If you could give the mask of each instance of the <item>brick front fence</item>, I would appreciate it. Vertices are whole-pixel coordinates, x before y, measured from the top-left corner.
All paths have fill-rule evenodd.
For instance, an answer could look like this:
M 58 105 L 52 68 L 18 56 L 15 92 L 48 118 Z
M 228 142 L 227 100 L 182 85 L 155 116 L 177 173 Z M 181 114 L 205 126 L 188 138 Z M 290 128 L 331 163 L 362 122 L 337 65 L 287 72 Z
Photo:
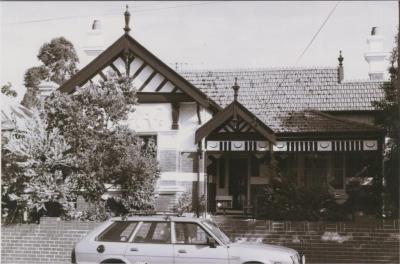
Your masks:
M 361 223 L 345 222 L 281 222 L 258 220 L 231 219 L 219 217 L 214 217 L 214 220 L 232 239 L 244 241 L 257 241 L 290 247 L 306 255 L 306 263 L 396 263 L 400 263 L 400 259 L 399 255 L 400 245 L 399 220 L 375 220 Z
M 74 244 L 90 231 L 96 227 L 99 223 L 92 222 L 66 221 L 58 221 L 57 218 L 43 217 L 39 224 L 26 224 L 7 226 L 2 226 L 1 233 L 1 263 L 55 263 L 70 263 L 71 257 L 71 251 Z
M 234 219 L 222 217 L 213 218 L 230 237 L 244 241 L 261 241 L 274 244 L 284 245 L 300 251 L 306 254 L 308 263 L 400 263 L 399 255 L 400 241 L 399 220 L 376 220 L 365 223 L 357 223 L 339 222 L 335 223 L 319 222 L 278 222 L 259 220 Z M 2 226 L 2 232 L 1 263 L 69 263 L 71 250 L 74 244 L 82 237 L 99 224 L 93 222 L 59 221 L 55 218 L 46 218 L 41 219 L 41 224 L 27 224 L 8 226 Z

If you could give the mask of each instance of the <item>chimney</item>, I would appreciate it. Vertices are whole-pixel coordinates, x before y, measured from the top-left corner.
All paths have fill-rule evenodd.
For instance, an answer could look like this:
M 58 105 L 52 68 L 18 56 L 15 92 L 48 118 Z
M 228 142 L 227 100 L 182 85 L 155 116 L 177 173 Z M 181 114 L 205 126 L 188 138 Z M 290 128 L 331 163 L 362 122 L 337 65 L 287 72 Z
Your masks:
M 38 86 L 38 92 L 39 90 L 38 96 L 41 101 L 45 101 L 43 100 L 48 96 L 54 91 L 56 90 L 59 85 L 57 83 L 50 81 L 42 81 Z
M 369 66 L 369 72 L 368 72 L 370 80 L 384 80 L 384 75 L 386 68 L 386 64 L 385 60 L 387 56 L 387 52 L 383 52 L 383 36 L 381 36 L 378 27 L 372 27 L 371 34 L 367 39 L 368 51 L 364 55 L 365 60 L 368 62 Z
M 86 44 L 83 48 L 86 54 L 91 57 L 97 57 L 104 49 L 104 38 L 102 32 L 101 21 L 99 20 L 94 20 L 92 26 L 91 30 L 88 32 L 87 31 Z

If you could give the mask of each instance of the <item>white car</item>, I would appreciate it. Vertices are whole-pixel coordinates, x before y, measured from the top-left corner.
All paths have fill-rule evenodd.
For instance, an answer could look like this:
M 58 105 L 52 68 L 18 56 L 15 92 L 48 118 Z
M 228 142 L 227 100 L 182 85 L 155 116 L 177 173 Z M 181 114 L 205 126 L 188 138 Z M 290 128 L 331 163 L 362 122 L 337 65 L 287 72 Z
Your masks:
M 276 246 L 260 243 L 234 243 L 210 220 L 188 217 L 154 215 L 152 216 L 137 216 L 125 218 L 113 218 L 102 224 L 77 243 L 72 252 L 72 263 L 82 264 L 105 263 L 146 264 L 201 264 L 205 263 L 220 264 L 297 264 L 304 263 L 304 255 L 302 258 L 295 250 L 280 246 Z

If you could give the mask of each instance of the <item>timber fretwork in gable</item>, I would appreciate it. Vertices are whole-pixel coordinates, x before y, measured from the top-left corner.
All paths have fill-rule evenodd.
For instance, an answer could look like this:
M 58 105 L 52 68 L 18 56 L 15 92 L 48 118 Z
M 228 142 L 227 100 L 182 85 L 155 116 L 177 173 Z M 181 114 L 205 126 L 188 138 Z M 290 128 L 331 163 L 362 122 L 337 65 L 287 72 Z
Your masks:
M 116 74 L 120 76 L 129 76 L 134 79 L 134 84 L 137 90 L 137 94 L 139 103 L 166 103 L 195 102 L 214 113 L 219 111 L 221 107 L 164 63 L 151 53 L 128 34 L 126 34 L 121 37 L 113 44 L 65 83 L 58 89 L 62 92 L 73 93 L 77 87 L 81 87 L 88 83 L 92 83 L 107 79 L 109 73 Z
M 148 93 L 148 95 L 138 99 L 145 103 L 152 100 L 155 102 L 157 101 L 157 96 L 150 97 L 149 94 L 156 95 L 154 94 L 164 95 L 167 93 L 174 94 L 178 94 L 175 100 L 180 101 L 194 101 L 190 97 L 184 96 L 181 90 L 158 71 L 151 66 L 131 51 L 125 51 L 111 61 L 108 65 L 101 69 L 90 79 L 86 82 L 94 83 L 100 80 L 107 80 L 107 75 L 111 74 L 115 74 L 119 76 L 128 76 L 132 78 L 139 97 L 144 93 Z M 173 96 L 167 96 L 164 98 L 171 98 L 173 101 Z
M 236 120 L 234 119 L 231 120 L 221 127 L 218 131 L 218 133 L 254 133 L 256 132 L 249 123 L 242 119 L 237 117 Z

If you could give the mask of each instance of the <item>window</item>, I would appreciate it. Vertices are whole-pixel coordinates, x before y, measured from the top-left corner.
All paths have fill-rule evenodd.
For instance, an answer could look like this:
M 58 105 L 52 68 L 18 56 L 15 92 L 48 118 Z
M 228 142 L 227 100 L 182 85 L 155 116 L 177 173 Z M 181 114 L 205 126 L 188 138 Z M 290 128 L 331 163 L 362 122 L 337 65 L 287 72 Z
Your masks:
M 142 150 L 151 153 L 155 157 L 157 154 L 157 136 L 155 135 L 138 135 L 139 137 L 142 141 Z
M 137 225 L 137 222 L 136 222 L 117 221 L 119 222 L 115 222 L 108 227 L 103 233 L 98 236 L 97 241 L 110 242 L 127 242 L 135 229 Z
M 205 230 L 197 224 L 193 223 L 175 223 L 175 227 L 176 241 L 177 244 L 182 244 L 203 245 L 207 245 L 209 235 L 205 232 Z
M 133 243 L 147 243 L 164 244 L 171 243 L 171 238 L 170 223 L 164 222 L 143 222 L 135 236 Z

